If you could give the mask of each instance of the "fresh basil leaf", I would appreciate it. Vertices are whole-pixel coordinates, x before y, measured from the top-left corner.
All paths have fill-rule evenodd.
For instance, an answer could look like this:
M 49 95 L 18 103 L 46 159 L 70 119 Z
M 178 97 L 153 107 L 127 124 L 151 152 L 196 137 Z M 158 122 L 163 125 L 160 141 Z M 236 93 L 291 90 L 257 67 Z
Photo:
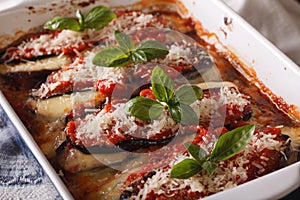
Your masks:
M 184 144 L 184 145 L 191 156 L 197 160 L 200 164 L 204 162 L 207 155 L 208 155 L 206 151 L 199 146 L 198 146 L 194 144 Z
M 181 103 L 174 105 L 169 105 L 169 109 L 172 117 L 175 121 L 182 124 L 183 125 L 194 125 L 199 123 L 199 120 L 196 114 L 192 108 L 188 105 Z
M 215 163 L 210 161 L 206 161 L 202 163 L 201 166 L 202 168 L 209 172 L 209 174 L 213 174 L 216 169 L 218 168 L 218 164 Z
M 116 17 L 115 13 L 111 11 L 108 7 L 104 6 L 98 6 L 93 8 L 85 15 L 84 22 L 84 28 L 89 28 L 98 30 L 103 28 L 104 27 L 110 22 L 114 19 L 116 18 Z
M 199 119 L 193 109 L 188 105 L 181 103 L 180 106 L 181 104 L 182 111 L 182 115 L 181 124 L 186 125 L 194 125 L 199 123 Z
M 58 17 L 55 17 L 49 21 L 45 23 L 44 27 L 45 29 L 56 30 L 62 30 L 66 29 L 76 31 L 80 31 L 81 29 L 81 27 L 77 21 L 78 20 L 76 20 L 72 18 L 60 16 L 56 16 Z
M 174 84 L 173 80 L 169 77 L 161 67 L 157 66 L 153 69 L 151 78 L 152 88 L 153 93 L 155 96 L 159 101 L 167 102 L 173 97 L 174 93 Z
M 174 105 L 170 106 L 169 104 L 168 108 L 170 113 L 172 117 L 175 122 L 179 123 L 183 122 L 181 121 L 182 117 L 182 111 L 180 107 L 180 105 Z
M 80 10 L 78 9 L 76 12 L 76 17 L 78 18 L 79 24 L 81 27 L 82 29 L 84 22 L 84 17 Z
M 166 56 L 169 52 L 167 48 L 164 45 L 157 41 L 153 40 L 146 40 L 148 41 L 144 41 L 138 44 L 136 48 L 137 50 L 141 50 L 146 54 L 147 58 L 148 61 L 153 59 L 156 58 L 160 58 Z
M 195 175 L 201 171 L 202 169 L 202 168 L 196 160 L 192 159 L 186 159 L 173 166 L 172 171 L 171 169 L 170 177 L 173 178 L 183 179 L 187 179 Z
M 211 161 L 219 162 L 222 161 L 226 160 L 238 153 L 244 149 L 251 139 L 255 129 L 255 125 L 244 125 L 246 126 L 239 127 L 226 133 L 221 136 L 220 137 L 216 143 L 210 157 Z
M 116 67 L 125 66 L 129 64 L 130 63 L 132 63 L 131 59 L 125 54 L 116 59 L 111 62 L 107 67 Z
M 99 66 L 112 67 L 125 64 L 129 62 L 129 56 L 125 54 L 124 53 L 119 47 L 113 46 L 109 46 L 101 51 L 95 55 L 92 61 L 93 64 Z
M 131 54 L 131 60 L 134 62 L 143 62 L 147 61 L 147 58 L 144 52 L 139 50 L 137 51 L 136 51 Z
M 202 97 L 203 93 L 200 87 L 191 85 L 182 85 L 175 91 L 175 95 L 176 97 L 180 102 L 188 105 L 192 103 L 198 99 Z
M 135 46 L 133 41 L 128 35 L 124 33 L 119 31 L 115 31 L 115 38 L 118 43 L 123 51 L 125 52 L 123 53 L 129 53 L 131 51 L 135 51 Z
M 132 116 L 144 121 L 148 121 L 156 119 L 161 115 L 164 109 L 164 106 L 158 102 L 152 99 L 143 97 L 142 96 L 138 96 L 128 101 L 125 108 L 127 113 L 128 113 Z

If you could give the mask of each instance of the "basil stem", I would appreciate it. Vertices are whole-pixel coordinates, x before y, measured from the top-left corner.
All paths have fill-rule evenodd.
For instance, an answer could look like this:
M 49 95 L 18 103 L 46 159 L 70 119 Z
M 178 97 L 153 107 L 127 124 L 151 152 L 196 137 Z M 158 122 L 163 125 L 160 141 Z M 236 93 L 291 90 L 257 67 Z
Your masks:
M 218 164 L 215 163 L 210 161 L 206 161 L 202 163 L 201 166 L 202 168 L 208 172 L 210 173 L 208 174 L 213 174 L 216 169 L 218 168 Z

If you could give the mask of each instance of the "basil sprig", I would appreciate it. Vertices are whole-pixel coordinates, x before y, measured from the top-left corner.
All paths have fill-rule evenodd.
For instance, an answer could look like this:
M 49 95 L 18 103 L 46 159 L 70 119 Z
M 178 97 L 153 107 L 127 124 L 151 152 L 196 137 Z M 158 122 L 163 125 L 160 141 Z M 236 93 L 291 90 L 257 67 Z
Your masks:
M 108 7 L 102 6 L 97 6 L 88 11 L 86 15 L 83 15 L 80 10 L 77 10 L 76 15 L 77 19 L 69 17 L 61 16 L 57 16 L 45 23 L 44 27 L 45 29 L 56 30 L 64 30 L 64 29 L 76 31 L 80 32 L 86 29 L 94 29 L 98 30 L 103 28 L 104 27 L 116 17 L 115 13 L 111 11 Z
M 186 149 L 194 159 L 188 158 L 173 166 L 170 176 L 171 178 L 186 179 L 191 177 L 199 173 L 200 171 L 205 170 L 212 174 L 218 167 L 218 162 L 224 161 L 230 158 L 243 150 L 252 138 L 255 129 L 255 125 L 244 125 L 246 126 L 239 127 L 224 134 L 218 139 L 212 152 L 209 155 L 205 150 L 198 146 L 193 144 L 185 144 Z
M 184 125 L 198 124 L 199 120 L 195 112 L 189 105 L 198 99 L 202 97 L 203 91 L 197 86 L 187 85 L 183 85 L 178 88 L 174 91 L 174 84 L 173 80 L 169 77 L 161 67 L 157 66 L 152 70 L 151 83 L 153 93 L 157 100 L 157 101 L 152 99 L 140 96 L 134 98 L 128 101 L 126 105 L 126 111 L 132 116 L 144 121 L 148 121 L 156 119 L 161 115 L 164 109 L 168 109 L 172 117 L 175 121 Z
M 119 31 L 115 31 L 115 38 L 119 46 L 110 46 L 97 53 L 93 59 L 93 64 L 98 66 L 111 67 L 123 66 L 133 62 L 135 63 L 140 62 L 144 62 L 149 61 L 155 58 L 160 58 L 166 56 L 169 52 L 167 48 L 162 44 L 157 41 L 153 40 L 147 40 L 142 42 L 137 45 L 135 45 L 133 41 L 129 36 L 124 33 Z

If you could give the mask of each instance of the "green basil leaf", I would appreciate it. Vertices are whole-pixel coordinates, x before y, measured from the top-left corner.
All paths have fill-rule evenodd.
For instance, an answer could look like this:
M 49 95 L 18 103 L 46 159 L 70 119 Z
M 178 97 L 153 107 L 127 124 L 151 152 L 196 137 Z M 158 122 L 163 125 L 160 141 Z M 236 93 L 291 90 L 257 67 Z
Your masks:
M 169 77 L 161 67 L 157 66 L 153 69 L 151 78 L 152 88 L 153 93 L 155 96 L 159 101 L 167 102 L 173 97 L 174 93 L 174 84 L 173 80 Z
M 255 129 L 255 125 L 244 125 L 246 126 L 239 127 L 226 133 L 221 136 L 220 137 L 216 143 L 210 157 L 211 161 L 213 161 L 217 162 L 226 160 L 238 153 L 244 149 L 251 139 Z
M 202 163 L 201 166 L 202 168 L 209 172 L 209 174 L 213 174 L 216 169 L 218 168 L 218 164 L 215 163 L 210 161 L 206 161 Z
M 107 67 L 116 67 L 125 66 L 129 64 L 130 63 L 132 63 L 131 58 L 126 55 L 124 55 L 112 61 Z
M 156 119 L 161 115 L 164 109 L 164 106 L 158 102 L 152 99 L 143 97 L 142 96 L 138 96 L 128 101 L 125 108 L 127 113 L 128 113 L 132 116 L 144 121 L 148 121 Z
M 83 27 L 84 21 L 84 17 L 80 10 L 78 9 L 76 12 L 76 16 L 78 19 L 80 26 Z
M 196 114 L 192 108 L 188 105 L 181 103 L 174 105 L 169 105 L 169 109 L 173 119 L 177 122 L 182 124 L 183 125 L 194 125 L 199 123 L 199 120 Z
M 201 171 L 202 169 L 202 168 L 196 160 L 192 159 L 186 159 L 173 166 L 172 171 L 171 169 L 170 177 L 173 178 L 183 179 L 187 179 L 195 175 Z
M 131 60 L 134 62 L 146 62 L 147 60 L 147 58 L 143 51 L 137 50 L 139 51 L 136 51 L 131 54 Z
M 204 162 L 207 155 L 208 155 L 206 151 L 199 146 L 198 146 L 194 144 L 184 144 L 184 145 L 191 156 L 197 160 L 200 164 Z
M 75 19 L 67 17 L 58 16 L 51 19 L 51 20 L 45 23 L 44 27 L 45 29 L 56 30 L 62 30 L 66 29 L 76 31 L 80 31 L 81 29 L 81 27 L 79 23 Z
M 180 107 L 180 105 L 174 105 L 170 106 L 169 104 L 168 108 L 171 115 L 175 122 L 180 123 L 181 123 L 182 115 L 182 111 Z
M 116 17 L 115 13 L 111 11 L 108 7 L 104 6 L 98 6 L 93 8 L 85 15 L 84 22 L 84 28 L 92 28 L 97 30 L 101 29 L 114 19 L 116 18 Z
M 93 64 L 99 66 L 111 67 L 123 65 L 127 64 L 129 61 L 130 63 L 129 56 L 125 54 L 124 53 L 119 47 L 113 46 L 109 46 L 101 51 L 95 55 L 92 61 Z
M 135 51 L 135 46 L 133 41 L 128 35 L 124 33 L 119 31 L 115 31 L 115 38 L 118 43 L 123 51 L 125 52 L 123 53 L 127 53 L 131 51 Z
M 137 50 L 141 50 L 146 54 L 147 58 L 148 61 L 153 59 L 156 58 L 160 58 L 166 56 L 169 52 L 167 48 L 164 45 L 157 41 L 153 40 L 147 40 L 147 41 L 140 42 L 136 48 Z
M 200 87 L 191 85 L 182 85 L 175 91 L 175 95 L 176 97 L 180 102 L 188 105 L 194 102 L 202 97 L 203 93 Z

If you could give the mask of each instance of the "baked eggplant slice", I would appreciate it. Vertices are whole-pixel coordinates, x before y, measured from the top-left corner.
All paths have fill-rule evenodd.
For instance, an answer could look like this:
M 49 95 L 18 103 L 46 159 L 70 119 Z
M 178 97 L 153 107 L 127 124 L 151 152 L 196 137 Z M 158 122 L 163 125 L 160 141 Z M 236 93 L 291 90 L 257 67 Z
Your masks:
M 17 64 L 13 65 L 7 64 L 1 64 L 0 67 L 0 73 L 2 74 L 21 73 L 29 73 L 43 71 L 52 71 L 57 70 L 61 68 L 61 66 L 68 64 L 72 62 L 72 60 L 69 56 L 61 55 L 63 56 L 51 57 L 42 59 L 34 61 L 29 61 L 21 62 Z
M 94 29 L 87 30 L 80 32 L 69 30 L 54 30 L 56 31 L 42 29 L 23 38 L 25 38 L 20 44 L 14 44 L 6 49 L 6 50 L 1 56 L 0 63 L 13 64 L 25 60 L 31 60 L 33 61 L 38 60 L 44 57 L 52 56 L 56 57 L 62 54 L 64 55 L 75 56 L 90 47 L 94 47 L 100 42 L 108 38 L 113 34 L 115 30 L 130 32 L 133 32 L 138 27 L 142 28 L 149 27 L 160 27 L 164 26 L 167 27 L 172 26 L 169 19 L 164 19 L 152 14 L 144 14 L 140 12 L 131 12 L 117 12 L 117 18 L 113 20 L 106 26 L 102 29 L 98 30 Z M 169 17 L 173 23 L 179 23 L 175 15 L 174 17 Z M 183 24 L 186 20 L 181 20 Z M 178 27 L 175 24 L 174 27 Z
M 113 104 L 108 104 L 99 112 L 88 115 L 82 119 L 73 120 L 69 121 L 65 130 L 67 135 L 72 143 L 79 146 L 84 146 L 87 148 L 94 146 L 100 146 L 113 147 L 117 146 L 126 150 L 132 149 L 133 150 L 138 149 L 144 145 L 154 145 L 156 146 L 168 143 L 168 138 L 171 138 L 176 135 L 179 128 L 179 124 L 175 122 L 168 112 L 165 110 L 158 119 L 148 122 L 141 121 L 127 114 L 124 109 L 125 109 L 126 103 L 117 103 Z M 130 146 L 131 144 L 137 147 Z
M 113 146 L 101 145 L 87 146 L 77 145 L 73 143 L 68 139 L 67 141 L 80 151 L 85 154 L 95 154 L 120 152 L 124 151 L 135 152 L 143 153 L 141 152 L 147 152 L 149 148 L 158 147 L 158 148 L 163 146 L 166 145 L 172 141 L 173 137 L 168 138 L 156 140 L 136 138 L 131 139 L 127 139 L 120 141 Z
M 69 112 L 74 109 L 76 110 L 77 107 L 96 108 L 102 104 L 104 101 L 105 103 L 106 96 L 99 92 L 91 91 L 85 91 L 81 92 L 75 92 L 71 94 L 66 94 L 61 96 L 57 96 L 46 99 L 32 99 L 32 98 L 28 100 L 28 104 L 36 114 L 45 118 L 49 120 L 55 120 L 61 117 L 66 115 Z
M 64 172 L 62 178 L 67 186 L 72 192 L 73 196 L 74 196 L 79 199 L 96 199 L 95 191 L 98 191 L 101 187 L 114 179 L 118 172 L 117 170 L 110 168 L 96 168 L 91 170 L 79 172 L 75 174 L 70 174 L 66 172 Z M 117 193 L 117 191 L 114 192 Z
M 85 154 L 75 148 L 67 142 L 63 142 L 56 151 L 57 156 L 56 157 L 56 161 L 63 171 L 70 173 L 75 173 L 83 171 L 90 170 L 95 168 L 102 169 L 108 167 L 112 168 L 116 165 L 121 165 L 132 160 L 134 156 L 129 152 L 124 151 L 111 153 Z
M 84 199 L 103 199 L 112 200 L 119 199 L 124 187 L 124 182 L 129 178 L 127 177 L 136 172 L 140 172 L 142 169 L 141 163 L 147 163 L 149 157 L 145 156 L 139 156 L 134 159 L 128 162 L 123 164 L 121 168 L 118 169 L 117 173 L 114 174 L 112 179 L 108 176 L 108 178 L 103 185 L 102 183 L 97 186 L 95 184 L 90 188 L 91 192 L 89 193 L 84 194 L 83 200 Z M 104 169 L 105 171 L 108 169 Z

